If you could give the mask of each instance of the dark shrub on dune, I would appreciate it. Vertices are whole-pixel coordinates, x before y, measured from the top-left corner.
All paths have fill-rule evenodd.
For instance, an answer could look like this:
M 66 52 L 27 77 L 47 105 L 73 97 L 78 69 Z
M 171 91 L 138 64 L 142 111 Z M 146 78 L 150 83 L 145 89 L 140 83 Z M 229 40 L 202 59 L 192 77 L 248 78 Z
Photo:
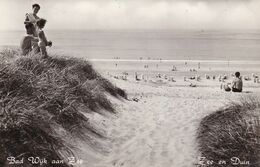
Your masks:
M 201 153 L 201 157 L 206 157 L 201 159 L 201 163 L 205 166 L 241 166 L 260 167 L 260 101 L 255 98 L 243 98 L 240 103 L 234 103 L 230 104 L 228 108 L 221 109 L 216 112 L 205 117 L 200 124 L 198 131 L 198 135 L 199 149 Z
M 48 122 L 49 117 L 47 113 L 44 113 L 44 111 L 23 109 L 23 104 L 17 104 L 20 102 L 13 102 L 16 104 L 8 104 L 1 110 L 5 110 L 5 114 L 1 115 L 0 134 L 1 137 L 0 142 L 0 148 L 1 152 L 0 157 L 0 163 L 3 167 L 5 162 L 8 157 L 14 157 L 18 160 L 24 159 L 23 163 L 19 165 L 29 167 L 33 165 L 27 160 L 24 160 L 30 157 L 38 157 L 45 158 L 49 163 L 53 160 L 62 160 L 63 157 L 74 156 L 74 155 L 68 143 L 59 136 L 55 129 L 59 126 L 51 125 L 49 121 Z M 13 109 L 13 105 L 21 105 L 21 108 Z M 65 167 L 69 165 L 64 164 L 55 165 L 58 166 Z M 45 164 L 44 166 L 50 166 L 50 164 Z M 17 166 L 15 165 L 9 165 L 12 166 Z
M 113 85 L 94 70 L 89 62 L 79 59 L 54 56 L 43 60 L 39 55 L 30 55 L 21 57 L 16 50 L 5 50 L 0 53 L 0 98 L 0 166 L 6 163 L 6 158 L 12 156 L 18 159 L 22 157 L 26 158 L 31 156 L 36 157 L 43 157 L 49 160 L 65 159 L 70 156 L 75 156 L 73 152 L 73 148 L 70 144 L 74 137 L 88 142 L 92 137 L 103 138 L 103 135 L 92 126 L 90 124 L 84 113 L 97 112 L 101 109 L 111 112 L 114 112 L 113 106 L 107 98 L 107 94 L 117 97 L 126 97 L 125 92 Z M 66 163 L 54 166 L 69 166 Z M 30 166 L 29 161 L 27 165 L 25 162 L 22 166 Z

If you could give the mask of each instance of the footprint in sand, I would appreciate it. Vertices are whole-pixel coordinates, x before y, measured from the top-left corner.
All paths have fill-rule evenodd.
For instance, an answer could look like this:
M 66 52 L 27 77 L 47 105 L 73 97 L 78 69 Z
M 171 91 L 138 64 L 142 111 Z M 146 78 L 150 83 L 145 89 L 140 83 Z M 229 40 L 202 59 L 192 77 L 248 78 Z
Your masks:
M 185 131 L 189 130 L 189 127 L 184 127 L 183 130 Z
M 168 157 L 168 151 L 164 150 L 166 151 L 162 151 L 160 155 L 166 157 Z
M 150 153 L 150 160 L 152 164 L 155 160 L 155 158 L 154 158 L 156 154 L 156 153 L 153 149 Z
M 153 132 L 150 132 L 149 137 L 152 138 L 155 136 L 155 131 L 151 131 Z

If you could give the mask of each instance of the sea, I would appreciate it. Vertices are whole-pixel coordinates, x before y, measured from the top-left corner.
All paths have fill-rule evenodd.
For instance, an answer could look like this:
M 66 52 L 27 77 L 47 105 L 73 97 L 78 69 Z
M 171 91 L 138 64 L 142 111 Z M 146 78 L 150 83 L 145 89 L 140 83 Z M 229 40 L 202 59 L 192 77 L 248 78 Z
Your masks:
M 245 61 L 260 61 L 260 30 L 199 30 L 44 30 L 49 40 L 53 41 L 53 46 L 49 50 L 84 58 L 91 59 L 105 59 L 150 60 L 196 60 Z M 23 31 L 0 31 L 0 48 L 19 46 L 20 41 L 25 32 Z
M 199 70 L 219 72 L 220 71 L 231 71 L 229 72 L 239 71 L 260 73 L 260 30 L 170 30 L 45 30 L 46 37 L 53 42 L 53 46 L 48 48 L 48 52 L 61 55 L 78 57 L 89 60 L 99 69 L 112 70 L 117 71 L 121 69 L 133 71 L 137 70 L 142 71 L 170 71 L 176 67 L 181 71 Z M 25 32 L 23 31 L 0 31 L 0 49 L 11 47 L 18 47 L 21 39 Z

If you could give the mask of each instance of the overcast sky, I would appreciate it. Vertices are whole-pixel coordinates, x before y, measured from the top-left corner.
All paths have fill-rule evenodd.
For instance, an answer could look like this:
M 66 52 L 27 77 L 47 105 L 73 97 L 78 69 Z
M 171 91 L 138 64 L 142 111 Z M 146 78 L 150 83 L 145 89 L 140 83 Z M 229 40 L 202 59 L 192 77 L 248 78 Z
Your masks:
M 37 0 L 0 0 L 0 30 L 24 30 L 23 23 L 25 17 L 25 13 L 31 12 L 31 4 L 38 3 L 41 5 L 41 9 L 38 15 L 48 20 L 46 28 L 51 29 L 256 29 L 260 28 L 260 0 Z

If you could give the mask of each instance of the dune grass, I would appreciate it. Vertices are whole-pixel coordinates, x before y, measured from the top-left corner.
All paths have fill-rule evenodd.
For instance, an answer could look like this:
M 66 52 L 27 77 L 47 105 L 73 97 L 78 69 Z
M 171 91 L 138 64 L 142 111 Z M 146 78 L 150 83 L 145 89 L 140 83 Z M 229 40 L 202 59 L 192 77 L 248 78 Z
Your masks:
M 102 134 L 89 124 L 88 119 L 84 114 L 86 112 L 99 112 L 100 108 L 109 112 L 114 113 L 114 109 L 111 103 L 107 98 L 107 94 L 119 98 L 127 96 L 124 91 L 116 87 L 94 70 L 89 62 L 81 59 L 55 56 L 53 55 L 46 59 L 42 59 L 39 55 L 20 56 L 18 50 L 11 49 L 7 49 L 0 52 L 0 149 L 0 167 L 6 163 L 6 158 L 10 156 L 17 157 L 18 159 L 22 157 L 26 158 L 32 156 L 37 157 L 43 157 L 50 161 L 53 159 L 65 159 L 70 156 L 75 156 L 73 148 L 68 139 L 77 138 L 84 141 L 88 141 L 92 137 L 103 138 Z M 61 164 L 55 166 L 68 166 L 68 164 Z M 30 163 L 24 163 L 23 166 L 30 166 Z
M 201 160 L 201 166 L 211 166 L 215 167 L 222 166 L 241 166 L 260 167 L 260 103 L 259 99 L 251 97 L 241 99 L 240 103 L 231 103 L 228 107 L 219 110 L 214 113 L 207 116 L 201 121 L 197 137 L 199 145 L 199 150 L 201 153 L 201 157 L 205 157 L 205 159 Z

